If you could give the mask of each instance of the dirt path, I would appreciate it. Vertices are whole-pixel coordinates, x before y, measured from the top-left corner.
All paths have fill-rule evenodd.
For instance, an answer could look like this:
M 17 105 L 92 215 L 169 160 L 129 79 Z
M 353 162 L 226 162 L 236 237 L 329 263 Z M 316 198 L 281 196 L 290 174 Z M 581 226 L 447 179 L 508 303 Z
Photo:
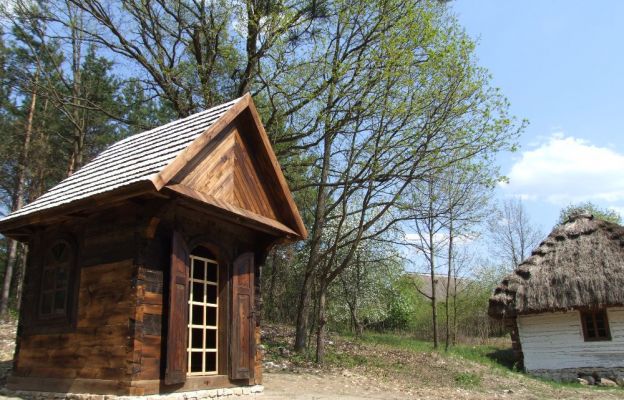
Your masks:
M 284 400 L 288 399 L 303 400 L 329 400 L 382 399 L 386 400 L 395 399 L 464 399 L 468 400 L 505 399 L 528 399 L 532 400 L 551 399 L 561 400 L 566 399 L 606 399 L 624 399 L 624 392 L 620 389 L 607 390 L 592 388 L 558 388 L 529 379 L 527 383 L 520 379 L 514 382 L 508 382 L 513 389 L 500 389 L 478 388 L 469 389 L 459 388 L 422 386 L 416 383 L 411 387 L 393 385 L 389 382 L 381 382 L 375 377 L 363 376 L 355 374 L 348 376 L 332 373 L 271 373 L 264 375 L 265 392 L 257 399 L 272 400 Z
M 277 353 L 287 353 L 286 348 L 275 347 L 270 349 L 264 375 L 265 393 L 248 397 L 263 400 L 294 400 L 417 399 L 468 399 L 472 400 L 499 399 L 537 400 L 546 399 L 586 399 L 599 400 L 624 399 L 624 389 L 606 389 L 594 387 L 573 387 L 550 384 L 533 379 L 523 374 L 505 371 L 500 368 L 495 369 L 479 363 L 454 357 L 444 357 L 437 353 L 400 350 L 384 345 L 360 344 L 347 341 L 341 341 L 333 344 L 336 357 L 342 355 L 352 362 L 347 366 L 339 367 L 335 365 L 322 369 L 316 369 L 313 364 L 303 363 L 295 365 L 289 362 L 288 354 L 284 357 L 275 357 Z M 15 325 L 0 325 L 0 387 L 2 387 L 10 367 L 14 347 Z M 463 374 L 467 377 L 479 376 L 478 382 L 471 386 L 456 380 Z

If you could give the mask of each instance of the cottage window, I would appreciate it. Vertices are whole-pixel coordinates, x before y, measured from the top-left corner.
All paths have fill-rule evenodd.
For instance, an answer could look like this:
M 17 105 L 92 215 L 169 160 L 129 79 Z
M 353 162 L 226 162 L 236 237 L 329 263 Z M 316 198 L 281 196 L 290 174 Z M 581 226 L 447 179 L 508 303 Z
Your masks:
M 69 284 L 72 261 L 73 261 L 72 250 L 70 244 L 64 240 L 59 240 L 52 243 L 47 249 L 44 258 L 42 270 L 41 287 L 39 307 L 39 314 L 42 319 L 46 318 L 63 317 L 67 315 L 69 296 Z
M 590 341 L 611 340 L 611 336 L 606 311 L 605 309 L 600 309 L 598 310 L 593 310 L 581 311 L 581 320 L 583 331 L 585 341 Z
M 188 362 L 187 371 L 188 375 L 206 375 L 217 374 L 218 366 L 218 296 L 219 290 L 218 263 L 211 257 L 202 257 L 195 255 L 190 255 L 189 298 L 188 303 L 189 317 L 187 342 Z

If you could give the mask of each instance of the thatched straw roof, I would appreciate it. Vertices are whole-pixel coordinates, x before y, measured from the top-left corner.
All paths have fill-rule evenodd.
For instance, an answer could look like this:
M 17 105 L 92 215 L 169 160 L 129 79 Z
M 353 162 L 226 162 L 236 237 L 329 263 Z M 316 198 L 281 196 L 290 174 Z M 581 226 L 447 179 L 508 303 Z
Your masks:
M 593 218 L 592 214 L 580 213 L 570 217 L 566 223 L 556 227 L 544 241 L 533 251 L 532 255 L 522 262 L 513 273 L 505 277 L 489 300 L 489 315 L 495 318 L 513 317 L 519 314 L 538 313 L 548 311 L 560 311 L 586 307 L 595 307 L 624 305 L 624 227 L 616 224 Z

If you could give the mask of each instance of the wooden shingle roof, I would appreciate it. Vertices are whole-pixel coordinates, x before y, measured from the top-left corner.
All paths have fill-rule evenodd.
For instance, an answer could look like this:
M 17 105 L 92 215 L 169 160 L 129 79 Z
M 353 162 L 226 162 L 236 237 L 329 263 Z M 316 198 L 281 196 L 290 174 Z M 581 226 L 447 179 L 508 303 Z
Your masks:
M 157 128 L 131 136 L 112 145 L 75 173 L 62 181 L 36 200 L 9 215 L 6 220 L 69 203 L 101 193 L 108 192 L 139 181 L 150 180 L 172 161 L 177 155 L 236 103 L 238 99 L 233 101 L 167 124 Z
M 149 191 L 161 191 L 166 187 L 166 192 L 192 198 L 206 205 L 276 229 L 291 236 L 305 237 L 307 233 L 270 145 L 250 96 L 246 95 L 237 99 L 148 131 L 131 136 L 113 144 L 87 164 L 34 201 L 0 220 L 0 232 L 44 220 L 43 215 L 67 213 L 77 207 L 87 208 L 100 198 L 110 199 L 113 194 L 120 198 L 125 198 Z M 198 157 L 209 157 L 205 150 L 223 130 L 232 125 L 242 112 L 246 113 L 245 125 L 246 140 L 261 144 L 253 148 L 262 154 L 253 156 L 265 165 L 257 167 L 270 176 L 266 178 L 280 188 L 276 193 L 279 203 L 287 205 L 289 212 L 284 218 L 268 218 L 251 210 L 245 209 L 189 187 L 182 187 L 176 177 L 191 163 L 196 163 Z

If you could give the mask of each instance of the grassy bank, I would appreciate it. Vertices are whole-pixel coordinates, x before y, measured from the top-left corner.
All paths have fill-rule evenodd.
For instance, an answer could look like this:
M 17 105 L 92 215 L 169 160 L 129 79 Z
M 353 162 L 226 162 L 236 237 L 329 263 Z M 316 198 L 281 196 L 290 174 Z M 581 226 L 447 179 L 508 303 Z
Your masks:
M 603 398 L 601 394 L 610 394 L 606 398 L 624 398 L 624 390 L 617 388 L 611 389 L 596 387 L 588 388 L 575 383 L 567 384 L 541 380 L 523 373 L 516 368 L 510 343 L 507 338 L 495 339 L 473 344 L 458 344 L 445 351 L 443 342 L 436 351 L 431 342 L 417 339 L 404 334 L 367 332 L 359 339 L 350 334 L 332 334 L 326 345 L 326 361 L 323 366 L 315 365 L 312 353 L 295 354 L 290 351 L 293 339 L 285 326 L 282 333 L 269 335 L 265 341 L 267 352 L 266 359 L 280 365 L 281 370 L 301 372 L 323 370 L 347 375 L 373 377 L 384 384 L 409 390 L 414 387 L 447 390 L 457 390 L 489 398 L 486 394 L 494 393 L 508 395 L 514 392 L 514 397 L 531 398 Z

